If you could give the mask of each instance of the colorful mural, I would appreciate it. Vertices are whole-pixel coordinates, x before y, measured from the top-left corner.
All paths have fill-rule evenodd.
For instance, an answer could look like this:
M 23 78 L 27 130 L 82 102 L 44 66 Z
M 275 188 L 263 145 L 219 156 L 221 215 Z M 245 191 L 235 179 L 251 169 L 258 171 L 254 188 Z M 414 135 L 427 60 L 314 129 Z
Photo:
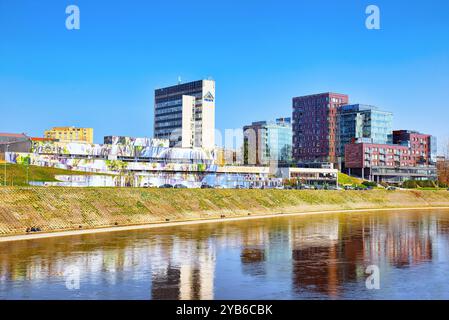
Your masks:
M 159 171 L 182 172 L 217 172 L 217 166 L 213 164 L 196 163 L 190 164 L 186 163 L 144 162 L 127 162 L 120 160 L 92 159 L 78 158 L 63 157 L 55 155 L 19 153 L 6 153 L 6 162 L 22 164 L 26 158 L 30 165 L 49 167 L 71 170 L 91 172 L 116 173 L 120 173 L 125 171 L 146 172 Z
M 152 144 L 148 145 L 142 145 L 144 141 L 135 140 L 126 144 L 97 144 L 75 143 L 67 143 L 47 141 L 33 141 L 31 153 L 42 155 L 58 155 L 83 156 L 108 159 L 113 158 L 145 158 L 165 160 L 175 160 L 179 162 L 204 163 L 212 163 L 215 159 L 215 151 L 207 151 L 200 148 L 184 149 L 186 148 L 171 148 L 160 146 L 156 146 Z

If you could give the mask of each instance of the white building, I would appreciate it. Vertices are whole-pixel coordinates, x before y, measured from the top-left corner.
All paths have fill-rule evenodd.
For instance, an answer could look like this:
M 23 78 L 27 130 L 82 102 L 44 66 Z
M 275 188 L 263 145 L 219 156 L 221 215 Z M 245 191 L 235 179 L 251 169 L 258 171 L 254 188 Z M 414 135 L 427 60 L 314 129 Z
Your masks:
M 201 80 L 192 82 L 181 84 L 155 90 L 154 115 L 154 138 L 170 139 L 170 147 L 178 147 L 187 148 L 198 147 L 206 149 L 213 149 L 215 146 L 215 81 L 211 80 Z

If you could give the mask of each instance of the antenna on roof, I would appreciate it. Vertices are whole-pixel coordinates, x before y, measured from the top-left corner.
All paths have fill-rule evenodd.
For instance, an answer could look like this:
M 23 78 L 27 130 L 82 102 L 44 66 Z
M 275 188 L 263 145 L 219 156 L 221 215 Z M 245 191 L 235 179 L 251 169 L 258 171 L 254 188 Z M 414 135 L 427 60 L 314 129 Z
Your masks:
M 182 83 L 181 76 L 178 76 L 178 85 Z

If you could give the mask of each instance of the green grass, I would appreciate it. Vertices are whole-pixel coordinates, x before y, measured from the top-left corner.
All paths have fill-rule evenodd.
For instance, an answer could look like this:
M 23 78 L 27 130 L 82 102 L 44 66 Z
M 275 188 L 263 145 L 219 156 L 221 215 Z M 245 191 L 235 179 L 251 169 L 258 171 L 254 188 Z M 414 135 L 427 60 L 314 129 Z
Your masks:
M 363 181 L 364 180 L 360 179 L 341 173 L 339 173 L 338 176 L 339 184 L 342 185 L 360 185 Z
M 59 181 L 55 179 L 55 175 L 91 175 L 94 173 L 75 171 L 45 167 L 33 166 L 29 166 L 28 175 L 29 181 L 52 182 Z M 27 171 L 26 166 L 15 164 L 6 164 L 6 169 L 7 185 L 22 186 L 27 186 Z M 4 185 L 4 178 L 5 166 L 3 162 L 0 166 L 0 185 Z
M 422 188 L 420 187 L 416 189 L 420 190 L 433 191 L 443 190 L 445 189 L 437 188 L 426 187 Z

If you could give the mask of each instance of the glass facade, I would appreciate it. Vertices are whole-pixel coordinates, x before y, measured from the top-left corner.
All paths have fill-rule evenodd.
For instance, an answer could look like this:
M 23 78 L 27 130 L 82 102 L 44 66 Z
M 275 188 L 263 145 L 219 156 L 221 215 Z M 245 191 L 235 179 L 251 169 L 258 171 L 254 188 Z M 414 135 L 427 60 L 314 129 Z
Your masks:
M 267 165 L 271 161 L 276 161 L 284 163 L 289 163 L 292 159 L 292 133 L 291 118 L 280 118 L 273 122 L 268 122 L 264 121 L 260 122 L 255 122 L 248 126 L 244 126 L 244 145 L 245 163 L 248 164 Z
M 436 164 L 437 162 L 437 139 L 435 136 L 431 136 L 430 139 L 430 160 L 431 164 Z
M 345 146 L 355 140 L 378 144 L 388 144 L 392 143 L 391 139 L 393 115 L 391 112 L 382 111 L 375 107 L 367 105 L 356 104 L 354 105 L 346 105 L 341 107 L 338 113 L 337 119 L 338 133 L 338 150 L 340 156 L 344 156 L 344 150 Z
M 266 126 L 267 138 L 267 144 L 266 148 L 267 152 L 267 157 L 271 160 L 276 160 L 280 162 L 289 163 L 292 159 L 292 133 L 291 118 L 283 118 L 281 119 L 277 119 L 275 123 L 270 123 Z

